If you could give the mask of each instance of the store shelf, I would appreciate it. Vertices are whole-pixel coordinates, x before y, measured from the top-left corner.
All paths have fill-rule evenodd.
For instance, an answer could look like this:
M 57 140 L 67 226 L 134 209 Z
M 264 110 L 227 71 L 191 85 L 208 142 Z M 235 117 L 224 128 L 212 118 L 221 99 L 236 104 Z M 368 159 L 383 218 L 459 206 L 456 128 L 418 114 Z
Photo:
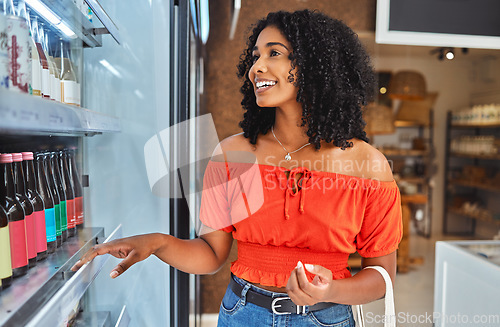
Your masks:
M 485 123 L 483 124 L 452 124 L 451 127 L 456 128 L 465 128 L 463 129 L 472 128 L 500 128 L 500 123 Z
M 79 231 L 77 236 L 71 238 L 45 260 L 38 262 L 36 267 L 31 268 L 27 274 L 14 279 L 12 285 L 0 292 L 0 326 L 35 326 L 39 327 L 50 326 L 60 326 L 69 315 L 88 287 L 99 273 L 109 256 L 98 257 L 90 263 L 85 265 L 76 273 L 69 270 L 73 264 L 88 250 L 98 242 L 102 242 L 104 235 L 104 228 L 86 228 Z M 104 241 L 107 242 L 121 236 L 121 225 Z
M 117 27 L 103 9 L 97 0 L 86 0 L 87 4 L 91 7 L 94 14 L 102 24 L 103 27 L 99 27 L 94 23 L 90 22 L 88 18 L 77 8 L 74 1 L 70 0 L 42 0 L 42 2 L 64 21 L 67 26 L 75 33 L 77 37 L 81 39 L 87 47 L 98 47 L 102 46 L 102 34 L 110 34 L 120 45 L 120 35 Z M 47 20 L 46 24 L 51 24 Z M 61 35 L 62 37 L 66 37 L 65 35 Z
M 475 159 L 494 160 L 500 160 L 500 154 L 485 155 L 479 154 L 470 154 L 454 152 L 450 152 L 450 155 L 454 157 L 466 158 Z
M 29 270 L 27 274 L 18 278 L 14 279 L 11 286 L 3 290 L 0 294 L 0 326 L 24 326 L 36 312 L 40 302 L 46 302 L 54 295 L 57 290 L 64 285 L 64 278 L 63 274 L 76 262 L 78 257 L 96 243 L 96 239 L 104 236 L 104 232 L 103 228 L 90 228 L 79 231 L 77 236 L 71 238 L 66 242 L 45 260 L 37 263 L 37 266 Z
M 41 303 L 37 300 L 38 307 L 29 306 L 29 311 L 37 313 L 29 322 L 26 327 L 40 327 L 61 326 L 62 324 L 74 310 L 80 300 L 91 284 L 100 272 L 105 263 L 109 259 L 109 255 L 99 256 L 95 258 L 90 262 L 84 265 L 76 272 L 72 272 L 70 269 L 75 262 L 95 243 L 106 243 L 118 238 L 122 237 L 122 229 L 120 225 L 102 242 L 103 239 L 96 236 L 92 238 L 92 243 L 87 242 L 86 246 L 72 256 L 60 269 L 63 276 L 67 276 L 63 285 L 48 300 Z
M 60 103 L 25 94 L 0 90 L 0 134 L 22 134 L 65 135 L 90 136 L 103 133 L 121 131 L 120 122 L 118 118 L 106 115 L 75 106 Z
M 484 213 L 472 214 L 466 212 L 459 208 L 449 207 L 447 212 L 454 214 L 459 215 L 473 219 L 479 220 L 491 223 L 495 223 L 499 225 L 500 225 L 500 220 L 495 220 L 491 214 Z
M 500 192 L 500 187 L 498 186 L 485 184 L 483 183 L 479 183 L 463 180 L 450 180 L 449 183 L 451 185 L 455 185 L 473 188 L 485 190 L 495 192 Z

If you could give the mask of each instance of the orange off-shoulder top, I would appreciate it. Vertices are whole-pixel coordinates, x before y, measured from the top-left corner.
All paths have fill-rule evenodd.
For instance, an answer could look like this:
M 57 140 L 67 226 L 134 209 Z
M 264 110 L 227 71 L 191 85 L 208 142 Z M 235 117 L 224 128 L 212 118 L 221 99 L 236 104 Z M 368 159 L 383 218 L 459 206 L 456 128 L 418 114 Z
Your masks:
M 237 276 L 250 282 L 279 287 L 286 286 L 289 276 L 299 260 L 305 263 L 320 265 L 332 270 L 334 280 L 351 276 L 347 261 L 350 254 L 356 252 L 366 258 L 387 255 L 397 249 L 402 237 L 402 222 L 400 193 L 395 181 L 386 182 L 322 171 L 316 171 L 301 167 L 290 169 L 270 165 L 226 162 L 218 162 L 210 160 L 205 171 L 200 211 L 200 218 L 203 224 L 213 229 L 231 232 L 237 241 L 238 251 L 237 260 L 231 263 L 231 271 Z M 297 173 L 300 178 L 296 181 Z

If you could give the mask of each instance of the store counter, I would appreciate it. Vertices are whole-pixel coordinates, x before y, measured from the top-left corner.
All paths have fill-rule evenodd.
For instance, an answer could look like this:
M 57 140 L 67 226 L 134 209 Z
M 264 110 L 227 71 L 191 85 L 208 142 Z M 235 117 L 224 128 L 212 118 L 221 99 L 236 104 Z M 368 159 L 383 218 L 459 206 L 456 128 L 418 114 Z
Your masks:
M 500 326 L 500 241 L 441 241 L 436 243 L 436 255 L 434 297 L 434 322 L 436 327 L 463 326 Z

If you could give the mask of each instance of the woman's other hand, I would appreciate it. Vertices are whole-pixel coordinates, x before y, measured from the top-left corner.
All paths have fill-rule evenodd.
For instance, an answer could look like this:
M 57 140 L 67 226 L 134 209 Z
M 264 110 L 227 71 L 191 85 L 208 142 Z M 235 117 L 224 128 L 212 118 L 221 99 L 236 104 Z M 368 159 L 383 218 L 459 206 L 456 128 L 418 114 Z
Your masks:
M 286 287 L 287 292 L 291 300 L 297 305 L 313 305 L 319 302 L 327 302 L 332 288 L 333 283 L 332 272 L 328 269 L 319 265 L 303 264 L 299 261 L 296 268 L 292 271 Z M 315 276 L 311 283 L 307 278 L 305 271 L 306 269 Z
M 117 258 L 124 259 L 111 271 L 110 276 L 111 278 L 115 278 L 123 273 L 134 264 L 147 258 L 156 251 L 159 243 L 157 239 L 161 237 L 161 234 L 144 234 L 115 240 L 108 243 L 99 244 L 94 246 L 82 256 L 80 260 L 75 263 L 71 270 L 75 271 L 99 255 L 110 254 Z

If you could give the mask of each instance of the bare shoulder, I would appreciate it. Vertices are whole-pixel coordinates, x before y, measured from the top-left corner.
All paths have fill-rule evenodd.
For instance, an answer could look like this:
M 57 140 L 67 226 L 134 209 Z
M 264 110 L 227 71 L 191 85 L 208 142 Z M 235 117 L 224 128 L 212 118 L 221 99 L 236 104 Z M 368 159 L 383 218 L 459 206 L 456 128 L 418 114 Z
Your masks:
M 252 146 L 248 139 L 243 136 L 243 132 L 240 133 L 236 134 L 235 134 L 226 138 L 220 142 L 220 146 L 221 146 L 223 151 L 240 151 L 251 150 Z
M 241 156 L 242 152 L 249 153 L 255 151 L 255 146 L 250 143 L 248 139 L 243 136 L 243 133 L 239 133 L 228 137 L 222 140 L 217 146 L 212 155 L 212 160 L 217 161 L 222 161 L 226 160 L 233 161 L 239 161 L 244 160 L 245 163 L 248 160 Z
M 368 143 L 361 140 L 353 140 L 353 157 L 358 163 L 362 163 L 362 165 L 358 164 L 362 171 L 360 171 L 364 178 L 374 179 L 382 181 L 390 181 L 394 180 L 390 164 L 384 154 Z

